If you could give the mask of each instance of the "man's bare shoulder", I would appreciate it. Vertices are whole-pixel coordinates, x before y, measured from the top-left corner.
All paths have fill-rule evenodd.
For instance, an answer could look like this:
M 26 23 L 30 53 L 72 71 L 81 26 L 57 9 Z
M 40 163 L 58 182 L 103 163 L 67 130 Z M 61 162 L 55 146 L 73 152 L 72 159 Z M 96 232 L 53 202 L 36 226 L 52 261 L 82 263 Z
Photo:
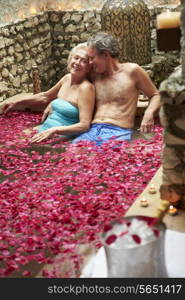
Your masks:
M 121 70 L 131 72 L 131 73 L 136 71 L 140 69 L 141 67 L 136 63 L 126 62 L 128 63 L 122 63 L 120 66 L 120 68 Z

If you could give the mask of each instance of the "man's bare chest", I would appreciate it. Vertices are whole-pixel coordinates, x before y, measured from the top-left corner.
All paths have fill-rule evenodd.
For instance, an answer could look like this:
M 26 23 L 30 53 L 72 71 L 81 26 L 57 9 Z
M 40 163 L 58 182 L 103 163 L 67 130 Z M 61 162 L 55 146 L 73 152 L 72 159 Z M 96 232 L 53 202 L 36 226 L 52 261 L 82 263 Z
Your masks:
M 123 100 L 132 97 L 137 91 L 136 87 L 133 80 L 127 76 L 122 76 L 122 78 L 119 76 L 112 78 L 107 78 L 102 80 L 98 80 L 95 82 L 96 96 L 97 101 L 104 102 Z

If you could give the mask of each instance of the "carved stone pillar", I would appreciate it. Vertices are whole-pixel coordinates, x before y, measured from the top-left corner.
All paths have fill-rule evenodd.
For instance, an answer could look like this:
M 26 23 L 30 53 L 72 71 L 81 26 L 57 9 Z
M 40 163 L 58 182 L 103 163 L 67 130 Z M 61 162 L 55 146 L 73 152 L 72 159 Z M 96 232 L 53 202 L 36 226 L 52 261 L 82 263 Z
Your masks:
M 143 0 L 106 0 L 102 8 L 101 15 L 102 30 L 111 34 L 117 39 L 119 46 L 120 57 L 119 58 L 121 62 L 134 62 L 140 64 L 146 64 L 151 62 L 151 40 L 150 21 L 150 17 L 149 10 L 147 6 Z

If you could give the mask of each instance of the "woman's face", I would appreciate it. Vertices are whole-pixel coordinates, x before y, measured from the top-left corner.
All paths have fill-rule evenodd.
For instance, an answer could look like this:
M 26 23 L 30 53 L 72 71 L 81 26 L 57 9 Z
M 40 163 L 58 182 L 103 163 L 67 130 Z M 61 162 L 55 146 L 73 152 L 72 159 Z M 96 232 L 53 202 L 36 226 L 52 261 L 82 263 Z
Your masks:
M 69 67 L 71 74 L 76 74 L 83 75 L 84 73 L 84 76 L 88 73 L 90 69 L 89 60 L 87 53 L 85 49 L 78 49 L 72 54 L 71 59 L 69 63 Z

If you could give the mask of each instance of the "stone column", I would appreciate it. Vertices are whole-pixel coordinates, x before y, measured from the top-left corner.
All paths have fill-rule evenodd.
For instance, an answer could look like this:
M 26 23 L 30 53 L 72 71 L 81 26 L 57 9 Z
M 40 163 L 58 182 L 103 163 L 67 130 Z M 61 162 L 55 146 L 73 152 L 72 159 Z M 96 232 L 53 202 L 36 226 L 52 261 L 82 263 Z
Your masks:
M 185 209 L 185 0 L 181 0 L 181 30 L 182 34 L 181 43 L 181 59 L 182 65 L 177 68 L 169 77 L 169 78 L 161 83 L 160 88 L 161 99 L 162 107 L 160 111 L 160 116 L 161 122 L 164 128 L 164 145 L 162 155 L 163 172 L 162 183 L 160 189 L 161 195 L 161 199 L 169 200 L 174 205 Z
M 182 76 L 185 77 L 185 0 L 181 0 L 181 7 L 182 5 L 181 14 L 181 31 L 182 35 L 181 42 L 181 52 L 182 68 L 182 74 L 183 72 Z

